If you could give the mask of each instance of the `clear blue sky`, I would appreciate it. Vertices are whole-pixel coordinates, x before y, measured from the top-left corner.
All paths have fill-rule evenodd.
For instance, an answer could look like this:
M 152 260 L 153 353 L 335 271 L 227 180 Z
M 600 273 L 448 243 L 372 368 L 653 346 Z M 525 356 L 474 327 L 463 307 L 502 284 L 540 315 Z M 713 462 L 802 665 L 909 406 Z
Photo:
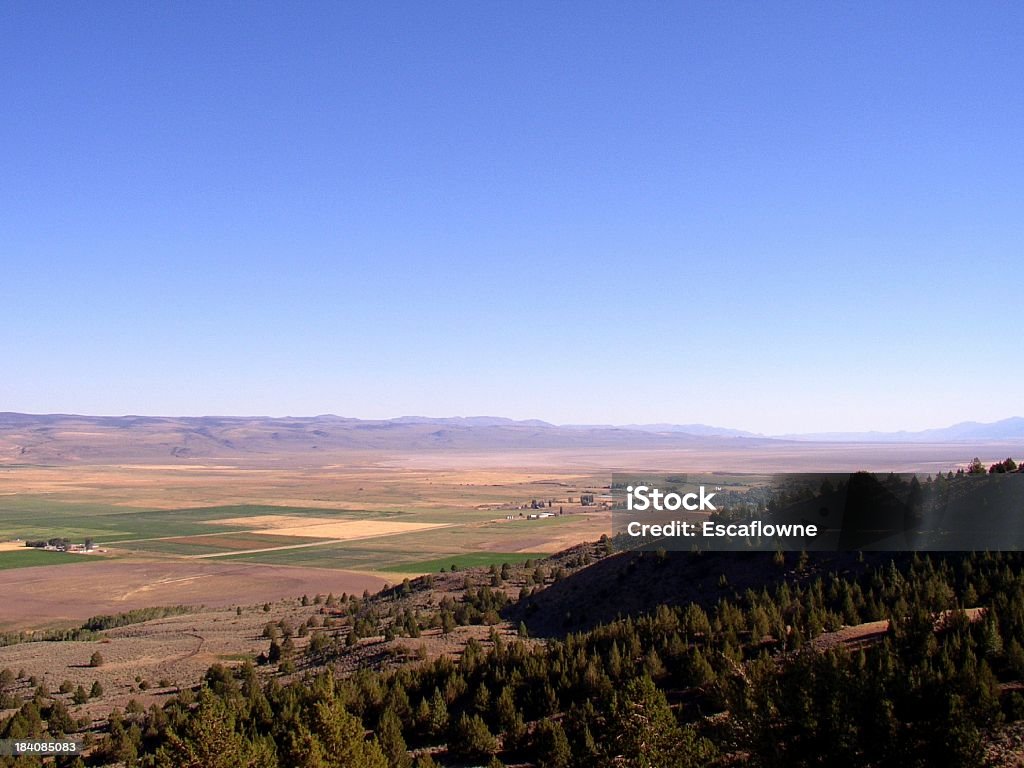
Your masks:
M 113 3 L 6 2 L 0 5 L 0 329 L 0 409 L 34 412 L 394 416 L 491 414 L 562 422 L 704 422 L 768 432 L 931 427 L 966 419 L 992 420 L 1018 413 L 1024 369 L 1020 257 L 1024 231 L 1024 6 L 1006 3 Z

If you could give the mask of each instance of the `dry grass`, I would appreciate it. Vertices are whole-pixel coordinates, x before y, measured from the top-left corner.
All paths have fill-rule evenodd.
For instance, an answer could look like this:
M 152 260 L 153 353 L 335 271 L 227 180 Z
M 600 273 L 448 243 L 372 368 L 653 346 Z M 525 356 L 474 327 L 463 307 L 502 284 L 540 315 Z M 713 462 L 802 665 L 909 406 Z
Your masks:
M 282 536 L 296 536 L 329 539 L 339 541 L 403 533 L 440 527 L 444 524 L 399 522 L 376 520 L 356 520 L 340 521 L 336 519 L 282 515 L 266 515 L 260 516 L 232 518 L 208 522 L 215 525 L 252 526 L 253 530 L 269 535 Z
M 145 706 L 164 703 L 177 687 L 195 685 L 211 665 L 218 662 L 229 664 L 240 658 L 252 657 L 267 649 L 269 642 L 260 635 L 266 622 L 286 619 L 296 627 L 319 610 L 318 606 L 302 607 L 295 597 L 273 602 L 270 612 L 263 612 L 262 604 L 244 605 L 240 617 L 232 606 L 205 610 L 107 630 L 97 642 L 52 642 L 24 643 L 0 648 L 0 669 L 22 670 L 44 682 L 52 692 L 65 680 L 89 690 L 94 681 L 99 681 L 104 689 L 103 696 L 83 706 L 70 706 L 76 717 L 84 715 L 102 720 L 113 707 L 124 708 L 133 697 Z M 34 687 L 23 679 L 15 692 L 24 697 L 31 697 Z M 105 662 L 99 667 L 89 667 L 89 659 L 94 651 L 99 651 Z M 141 691 L 140 681 L 146 681 L 148 690 Z M 159 688 L 161 680 L 170 683 L 170 687 Z
M 4 595 L 0 624 L 3 629 L 76 625 L 93 615 L 118 613 L 137 608 L 183 604 L 213 607 L 271 601 L 304 594 L 374 591 L 384 586 L 385 579 L 369 574 L 348 571 L 240 562 L 228 564 L 196 560 L 171 560 L 98 562 L 0 571 L 0 594 Z

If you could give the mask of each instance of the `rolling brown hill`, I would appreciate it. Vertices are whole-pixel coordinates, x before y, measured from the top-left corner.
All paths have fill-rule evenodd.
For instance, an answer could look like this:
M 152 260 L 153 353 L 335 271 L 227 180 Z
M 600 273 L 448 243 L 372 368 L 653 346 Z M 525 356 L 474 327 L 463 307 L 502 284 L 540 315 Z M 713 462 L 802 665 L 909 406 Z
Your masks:
M 784 564 L 775 563 L 770 552 L 665 552 L 660 555 L 652 552 L 624 551 L 599 559 L 582 568 L 571 567 L 582 551 L 601 545 L 582 545 L 553 556 L 543 563 L 551 569 L 566 566 L 567 576 L 509 607 L 507 618 L 513 622 L 524 621 L 533 637 L 558 637 L 567 633 L 585 631 L 618 618 L 652 613 L 659 605 L 683 606 L 694 602 L 710 612 L 721 598 L 733 599 L 749 590 L 771 589 L 785 581 L 791 584 L 807 582 L 830 572 L 855 577 L 890 561 L 903 564 L 912 556 L 901 553 L 810 552 L 801 568 L 797 567 L 798 553 L 786 553 Z

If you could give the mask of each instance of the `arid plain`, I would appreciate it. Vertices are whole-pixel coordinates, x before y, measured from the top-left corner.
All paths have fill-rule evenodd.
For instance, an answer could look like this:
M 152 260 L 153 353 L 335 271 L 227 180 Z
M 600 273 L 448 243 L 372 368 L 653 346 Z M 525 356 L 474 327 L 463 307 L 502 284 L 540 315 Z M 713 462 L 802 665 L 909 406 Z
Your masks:
M 317 466 L 292 458 L 275 467 L 240 456 L 234 462 L 190 460 L 174 464 L 65 464 L 59 467 L 24 464 L 0 466 L 0 540 L 10 542 L 0 554 L 0 590 L 5 596 L 0 618 L 0 630 L 69 626 L 94 615 L 150 606 L 185 604 L 224 607 L 313 593 L 371 591 L 411 575 L 439 570 L 447 561 L 477 564 L 548 554 L 609 532 L 610 519 L 602 504 L 613 469 L 633 468 L 740 471 L 881 469 L 939 471 L 964 462 L 973 448 L 961 445 L 828 445 L 800 443 L 752 446 L 739 443 L 696 448 L 622 449 L 615 448 L 391 452 L 339 451 Z M 90 554 L 27 551 L 17 540 L 53 537 L 92 541 L 98 550 Z M 581 506 L 582 494 L 596 494 L 595 505 Z M 1003 447 L 987 447 L 994 457 Z

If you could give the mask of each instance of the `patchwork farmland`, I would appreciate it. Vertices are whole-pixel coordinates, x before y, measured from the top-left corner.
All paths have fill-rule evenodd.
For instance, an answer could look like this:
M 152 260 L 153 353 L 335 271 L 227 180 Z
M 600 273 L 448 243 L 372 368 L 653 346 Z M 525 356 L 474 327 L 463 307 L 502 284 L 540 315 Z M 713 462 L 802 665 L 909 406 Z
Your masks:
M 797 444 L 739 446 L 709 443 L 665 449 L 592 447 L 527 450 L 376 451 L 355 449 L 319 454 L 315 465 L 296 455 L 259 451 L 247 456 L 162 463 L 89 463 L 74 461 L 0 464 L 0 587 L 8 598 L 0 609 L 0 630 L 69 625 L 101 612 L 164 604 L 227 605 L 304 593 L 356 591 L 466 562 L 487 565 L 552 553 L 609 532 L 610 518 L 602 506 L 582 506 L 581 495 L 595 493 L 600 501 L 612 468 L 627 466 L 749 469 L 871 468 L 936 470 L 963 456 L 963 445 L 880 446 Z M 89 554 L 33 551 L 23 542 L 55 538 L 81 544 L 88 538 L 97 549 Z M 554 514 L 546 519 L 528 519 L 534 505 Z M 88 587 L 68 600 L 68 582 Z M 175 593 L 174 584 L 189 588 L 187 601 Z
M 608 515 L 598 507 L 580 505 L 581 494 L 601 490 L 602 477 L 570 470 L 418 470 L 372 466 L 281 469 L 135 466 L 127 467 L 6 467 L 0 475 L 0 570 L 8 575 L 0 587 L 12 598 L 0 613 L 0 630 L 63 626 L 99 613 L 162 604 L 231 605 L 314 592 L 356 592 L 444 568 L 519 562 L 599 537 L 608 530 Z M 25 542 L 51 539 L 93 544 L 90 553 L 44 551 L 24 546 Z M 540 505 L 553 516 L 530 520 L 531 509 Z M 82 581 L 69 591 L 68 578 Z

